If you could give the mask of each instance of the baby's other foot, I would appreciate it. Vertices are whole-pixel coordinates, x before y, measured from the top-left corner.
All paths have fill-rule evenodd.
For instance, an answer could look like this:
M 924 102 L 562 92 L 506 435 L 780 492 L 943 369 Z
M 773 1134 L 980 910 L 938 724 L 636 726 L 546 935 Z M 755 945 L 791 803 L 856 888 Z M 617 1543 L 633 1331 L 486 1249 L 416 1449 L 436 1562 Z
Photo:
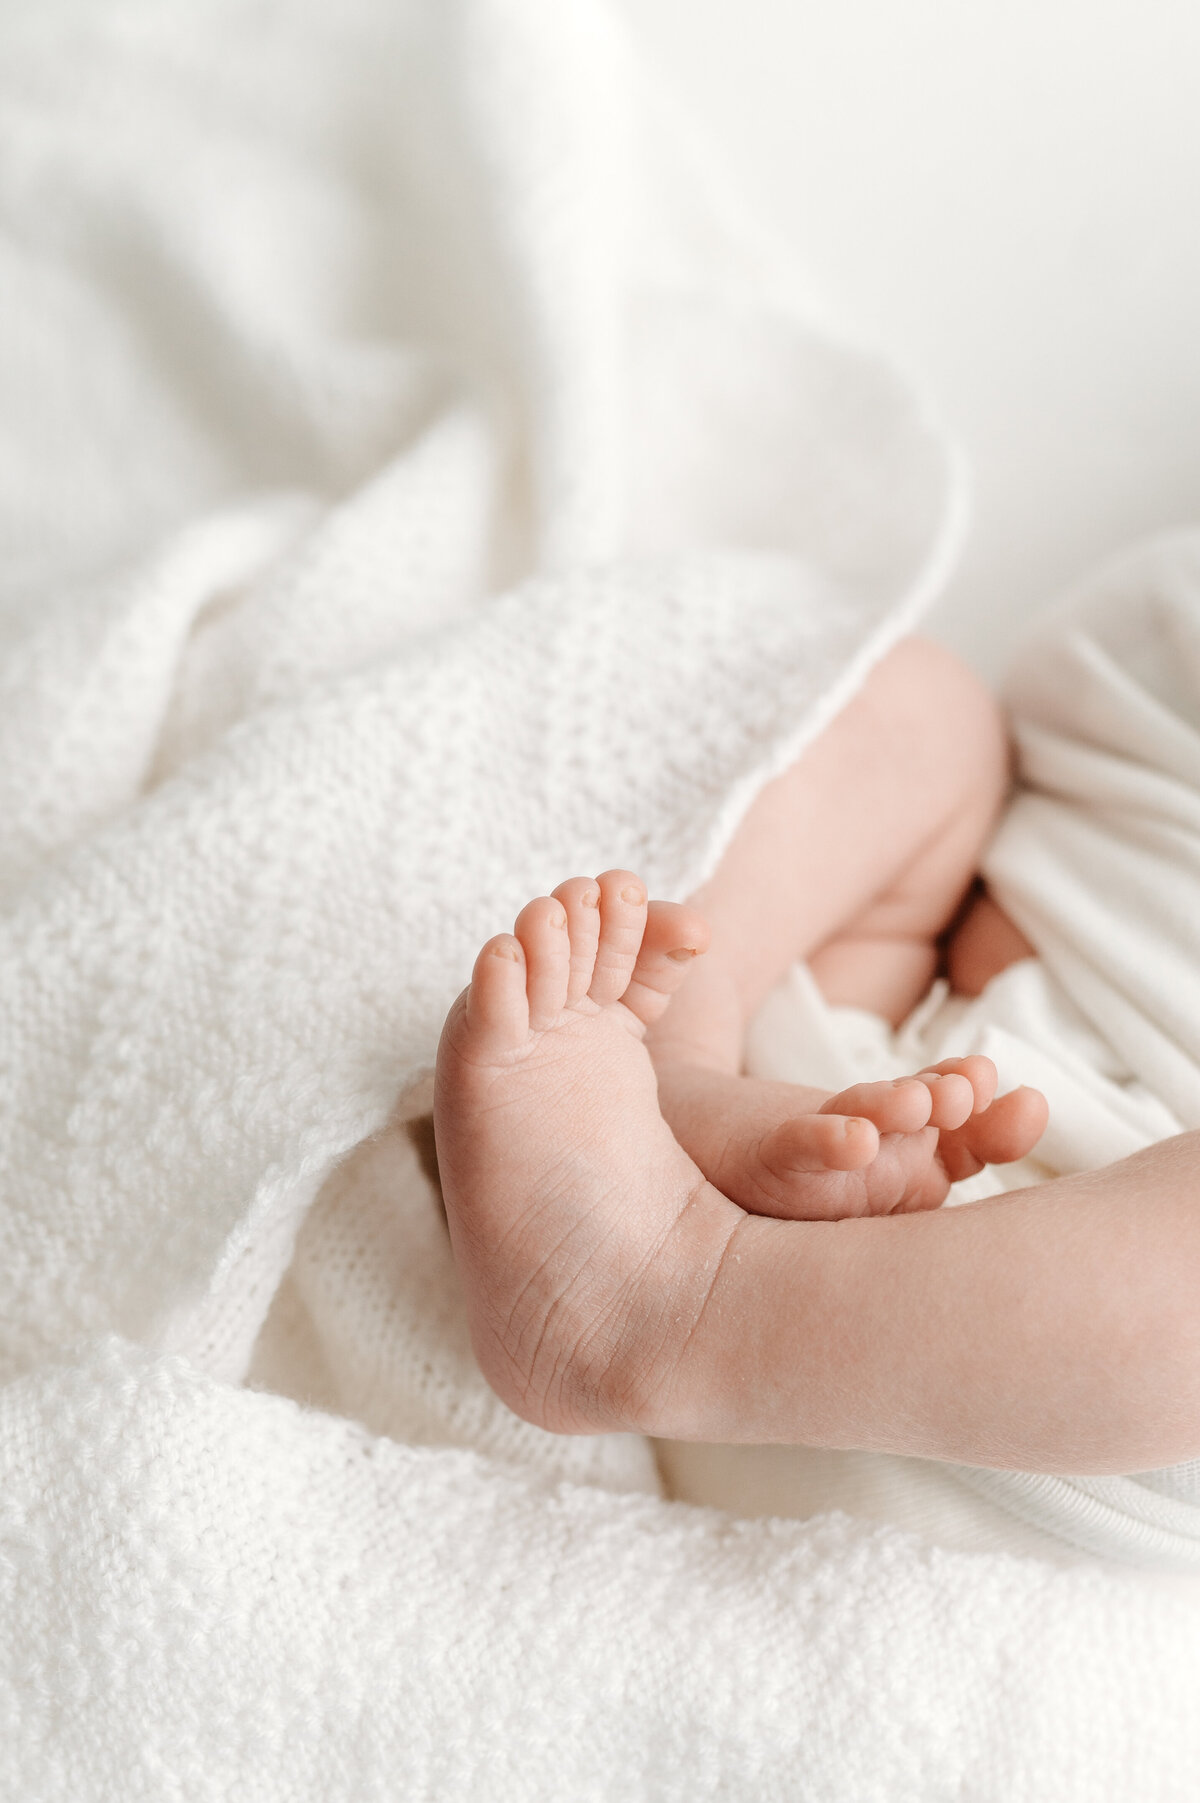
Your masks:
M 450 1010 L 436 1063 L 435 1128 L 441 1184 L 477 1356 L 492 1386 L 518 1413 L 548 1428 L 578 1432 L 642 1425 L 646 1399 L 659 1392 L 702 1308 L 740 1212 L 714 1190 L 675 1140 L 659 1109 L 655 1075 L 642 1039 L 707 941 L 706 924 L 692 909 L 648 901 L 644 887 L 629 871 L 612 871 L 597 879 L 575 878 L 526 906 L 511 933 L 489 940 L 477 957 L 470 986 Z
M 826 1220 L 936 1208 L 945 1199 L 951 1184 L 976 1173 L 987 1163 L 1009 1162 L 1028 1154 L 1046 1127 L 1047 1106 L 1039 1092 L 1025 1087 L 996 1098 L 997 1072 L 990 1059 L 976 1055 L 942 1062 L 928 1070 L 895 1081 L 860 1084 L 834 1095 L 789 1084 L 739 1077 L 685 1064 L 672 1064 L 658 1071 L 662 1111 L 680 1142 L 717 1188 L 750 1212 L 795 1219 Z

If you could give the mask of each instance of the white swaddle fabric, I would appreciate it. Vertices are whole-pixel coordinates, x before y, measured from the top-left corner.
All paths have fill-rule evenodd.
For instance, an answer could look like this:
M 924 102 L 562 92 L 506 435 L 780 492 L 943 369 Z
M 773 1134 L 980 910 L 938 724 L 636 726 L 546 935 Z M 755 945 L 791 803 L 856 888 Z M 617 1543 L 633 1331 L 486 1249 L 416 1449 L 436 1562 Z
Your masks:
M 567 871 L 636 863 L 659 893 L 682 894 L 710 868 L 751 794 L 832 714 L 941 578 L 958 525 L 951 457 L 904 381 L 805 322 L 788 263 L 737 221 L 602 10 L 581 0 L 352 0 L 333 8 L 271 0 L 49 4 L 0 16 L 0 829 L 2 848 L 0 1254 L 0 1791 L 27 1800 L 675 1798 L 1168 1798 L 1196 1789 L 1200 1738 L 1189 1709 L 1200 1613 L 1094 1565 L 966 1555 L 863 1521 L 747 1522 L 662 1501 L 650 1450 L 635 1438 L 555 1439 L 518 1422 L 490 1395 L 471 1359 L 446 1238 L 415 1144 L 388 1116 L 419 1113 L 440 1020 L 482 937 Z
M 1132 1149 L 1175 1132 L 1200 1128 L 1200 533 L 1173 534 L 1114 561 L 1061 606 L 1052 622 L 1029 643 L 1009 678 L 1023 787 L 987 857 L 986 874 L 997 895 L 1037 948 L 1046 992 L 1059 998 L 1057 1014 L 1075 1013 L 1101 1045 L 1093 1087 Z M 1199 1459 L 1132 1478 L 1055 1481 L 1004 1473 L 975 1474 L 974 1483 L 1013 1509 L 1101 1550 L 1120 1544 L 1143 1556 L 1172 1545 L 1177 1561 L 1200 1569 L 1200 1463 Z M 1104 1150 L 1063 1116 L 1054 1145 L 1038 1153 L 1066 1171 L 1105 1162 Z

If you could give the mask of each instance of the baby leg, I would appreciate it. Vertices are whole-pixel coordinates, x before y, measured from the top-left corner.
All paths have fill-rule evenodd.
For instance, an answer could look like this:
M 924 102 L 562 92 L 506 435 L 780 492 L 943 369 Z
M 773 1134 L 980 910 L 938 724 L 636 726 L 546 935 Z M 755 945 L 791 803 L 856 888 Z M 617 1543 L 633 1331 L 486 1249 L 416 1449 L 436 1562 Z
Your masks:
M 745 1213 L 703 1178 L 664 1125 L 642 1034 L 658 1020 L 705 940 L 704 922 L 689 909 L 651 903 L 632 872 L 612 871 L 596 881 L 576 878 L 522 910 L 512 934 L 489 940 L 446 1023 L 438 1056 L 436 1128 L 447 1214 L 476 1351 L 486 1375 L 517 1413 L 548 1428 L 581 1432 L 631 1427 L 669 1437 L 850 1446 L 1038 1471 L 1135 1471 L 1194 1457 L 1200 1449 L 1200 1337 L 1194 1299 L 1200 1260 L 1200 1215 L 1195 1206 L 1200 1133 L 1161 1143 L 1121 1164 L 956 1210 L 837 1223 L 766 1220 Z
M 981 889 L 973 897 L 946 943 L 946 973 L 955 992 L 968 997 L 978 996 L 994 975 L 1023 958 L 1033 955 L 1033 948 L 1015 924 L 990 894 Z
M 763 789 L 711 880 L 694 899 L 712 928 L 711 952 L 697 964 L 650 1038 L 664 1115 L 689 1153 L 717 1186 L 749 1208 L 806 1213 L 813 1200 L 812 1173 L 787 1164 L 788 1140 L 763 1162 L 764 1135 L 796 1114 L 812 1114 L 827 1103 L 825 1094 L 739 1078 L 746 1022 L 780 975 L 797 958 L 805 958 L 830 1001 L 867 1007 L 899 1023 L 936 974 L 939 941 L 963 903 L 1010 783 L 1008 735 L 1000 708 L 983 684 L 950 651 L 916 638 L 904 641 L 881 661 L 860 692 L 787 773 Z M 885 1156 L 844 1179 L 845 1201 L 821 1191 L 820 1214 L 936 1204 L 949 1184 L 987 1161 L 1023 1155 L 1044 1127 L 1044 1106 L 1024 1091 L 991 1106 L 986 1082 L 970 1095 L 944 1098 L 917 1140 L 890 1142 L 883 1122 Z
M 999 706 L 981 682 L 950 651 L 914 637 L 904 641 L 880 662 L 861 690 L 789 771 L 761 791 L 711 879 L 694 899 L 711 926 L 711 951 L 690 976 L 655 1035 L 656 1048 L 731 1071 L 739 1069 L 745 1023 L 789 964 L 804 957 L 830 1000 L 870 1008 L 899 1024 L 927 987 L 937 967 L 936 939 L 956 916 L 1008 791 L 1009 739 Z

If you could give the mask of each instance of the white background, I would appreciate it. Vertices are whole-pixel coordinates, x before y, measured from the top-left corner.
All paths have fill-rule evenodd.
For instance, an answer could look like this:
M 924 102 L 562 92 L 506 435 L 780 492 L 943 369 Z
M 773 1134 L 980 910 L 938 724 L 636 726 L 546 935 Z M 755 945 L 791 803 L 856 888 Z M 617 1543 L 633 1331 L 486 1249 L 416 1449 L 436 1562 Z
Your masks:
M 783 0 L 618 0 L 649 60 L 667 75 L 758 211 L 792 238 L 821 291 L 851 327 L 921 371 L 972 461 L 975 520 L 958 578 L 930 624 L 994 672 L 1025 619 L 1095 560 L 1143 533 L 1200 519 L 1200 0 Z

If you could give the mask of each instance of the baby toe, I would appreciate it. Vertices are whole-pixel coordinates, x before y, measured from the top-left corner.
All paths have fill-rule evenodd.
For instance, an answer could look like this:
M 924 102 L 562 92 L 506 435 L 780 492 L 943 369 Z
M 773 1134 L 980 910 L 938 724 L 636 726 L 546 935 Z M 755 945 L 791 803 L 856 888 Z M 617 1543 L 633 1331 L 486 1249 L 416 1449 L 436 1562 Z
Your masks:
M 918 1080 L 929 1088 L 931 1100 L 928 1124 L 941 1130 L 955 1129 L 971 1118 L 976 1106 L 975 1092 L 969 1078 L 956 1072 L 943 1072 L 938 1069 L 918 1073 Z
M 971 1085 L 974 1096 L 974 1112 L 979 1112 L 986 1108 L 994 1098 L 998 1084 L 997 1068 L 991 1059 L 981 1054 L 973 1054 L 962 1057 L 943 1060 L 929 1067 L 927 1074 L 964 1076 Z
M 597 880 L 600 897 L 600 921 L 595 961 L 588 992 L 590 998 L 600 1006 L 608 1006 L 620 1000 L 627 989 L 634 970 L 644 934 L 647 914 L 647 896 L 645 886 L 635 874 L 627 870 L 617 869 L 603 873 Z
M 514 925 L 514 936 L 524 951 L 529 1028 L 534 1031 L 545 1031 L 557 1021 L 565 1006 L 568 986 L 570 955 L 566 910 L 558 899 L 548 896 L 536 898 L 525 906 Z
M 932 1100 L 930 1087 L 915 1076 L 896 1080 L 857 1084 L 831 1097 L 822 1105 L 820 1113 L 846 1116 L 853 1115 L 869 1120 L 881 1133 L 914 1133 L 929 1122 Z
M 593 878 L 574 877 L 557 886 L 552 893 L 566 911 L 569 948 L 569 972 L 567 988 L 566 1006 L 573 1007 L 587 995 L 593 975 L 600 932 L 600 887 Z

